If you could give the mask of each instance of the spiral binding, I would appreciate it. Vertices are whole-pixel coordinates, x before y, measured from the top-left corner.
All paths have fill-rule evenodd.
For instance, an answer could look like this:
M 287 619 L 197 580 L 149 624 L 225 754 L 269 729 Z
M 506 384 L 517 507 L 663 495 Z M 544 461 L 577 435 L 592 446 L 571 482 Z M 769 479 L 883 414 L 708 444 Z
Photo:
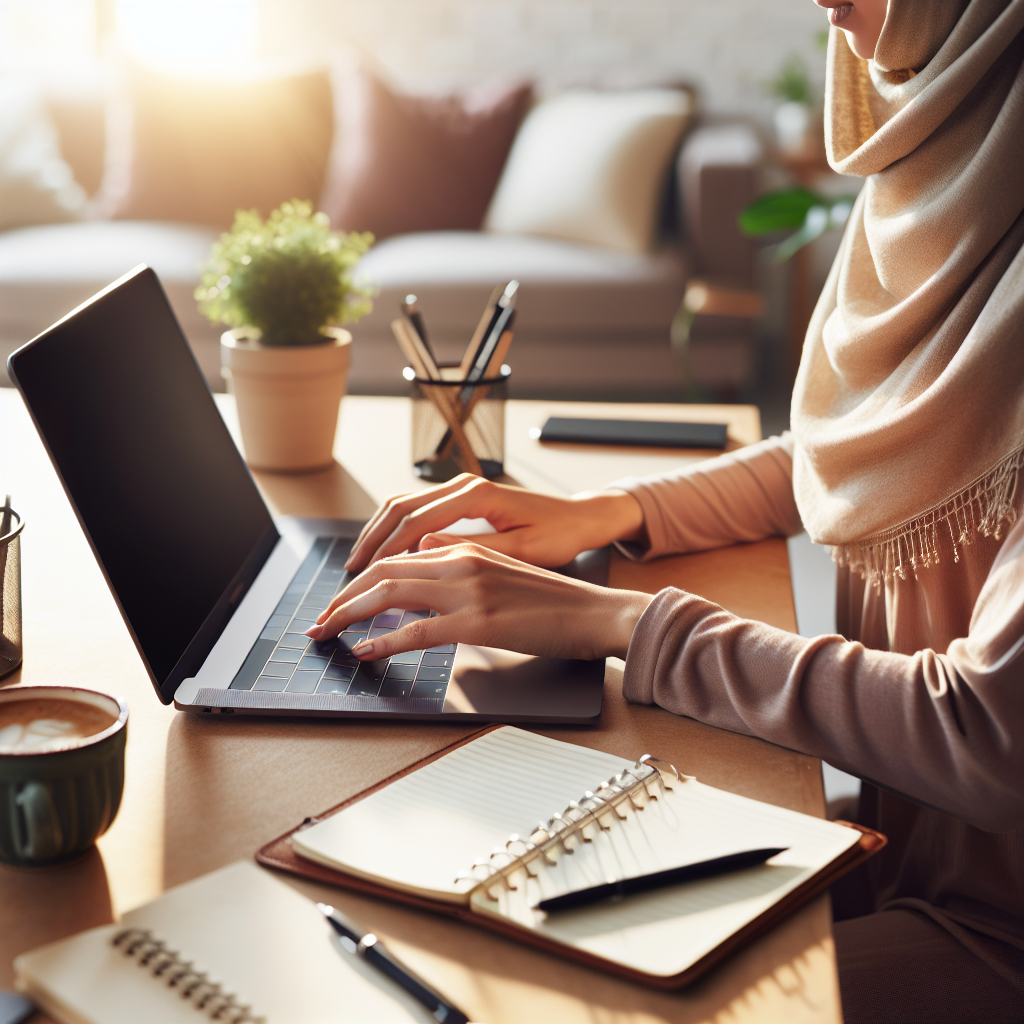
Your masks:
M 691 781 L 694 777 L 681 774 L 675 766 L 646 753 L 630 768 L 601 783 L 596 792 L 587 790 L 580 800 L 571 801 L 563 812 L 556 812 L 546 823 L 540 822 L 528 839 L 512 834 L 503 848 L 497 846 L 488 857 L 479 859 L 467 870 L 459 872 L 454 881 L 470 880 L 477 881 L 485 896 L 496 902 L 490 891 L 491 883 L 500 878 L 511 892 L 516 888 L 509 883 L 509 876 L 522 867 L 530 877 L 537 877 L 529 869 L 529 864 L 538 858 L 552 866 L 558 862 L 549 857 L 549 852 L 559 845 L 567 855 L 575 852 L 565 842 L 578 833 L 582 842 L 590 842 L 583 829 L 592 823 L 604 832 L 611 829 L 600 820 L 610 812 L 616 819 L 626 820 L 627 816 L 619 811 L 620 804 L 627 803 L 636 811 L 643 811 L 646 802 L 638 803 L 634 798 L 643 789 L 648 801 L 658 799 L 657 794 L 650 791 L 647 784 L 655 782 L 664 794 L 673 790 L 667 786 L 658 765 L 664 765 L 680 782 Z M 478 874 L 479 870 L 486 872 L 482 879 Z
M 220 985 L 210 980 L 205 973 L 198 971 L 191 962 L 183 960 L 179 953 L 170 949 L 164 942 L 154 937 L 148 929 L 125 928 L 112 937 L 111 944 L 127 956 L 136 958 L 139 966 L 148 968 L 155 978 L 165 979 L 168 987 L 178 989 L 183 1000 L 188 1000 L 197 1011 L 205 1012 L 210 1019 L 231 1024 L 266 1024 L 266 1018 L 255 1015 L 250 1007 L 240 1003 L 237 996 L 223 990 Z

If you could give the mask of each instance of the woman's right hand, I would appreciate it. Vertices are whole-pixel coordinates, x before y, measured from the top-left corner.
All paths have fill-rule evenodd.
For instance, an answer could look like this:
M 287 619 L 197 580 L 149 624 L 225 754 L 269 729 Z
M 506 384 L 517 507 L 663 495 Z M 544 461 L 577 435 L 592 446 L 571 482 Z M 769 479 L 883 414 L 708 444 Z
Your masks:
M 408 551 L 446 546 L 466 539 L 439 532 L 461 519 L 486 519 L 497 532 L 473 537 L 473 543 L 541 567 L 550 568 L 564 565 L 582 551 L 605 546 L 615 540 L 641 540 L 644 531 L 642 511 L 638 501 L 625 491 L 588 492 L 568 498 L 551 497 L 516 487 L 496 483 L 464 473 L 443 486 L 389 498 L 364 527 L 351 552 L 345 568 L 357 573 L 384 557 Z

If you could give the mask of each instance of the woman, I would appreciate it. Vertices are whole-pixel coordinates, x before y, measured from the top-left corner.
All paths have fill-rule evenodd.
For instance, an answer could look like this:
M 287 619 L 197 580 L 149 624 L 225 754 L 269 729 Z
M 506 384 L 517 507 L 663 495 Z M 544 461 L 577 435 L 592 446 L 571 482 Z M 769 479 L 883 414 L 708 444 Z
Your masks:
M 858 820 L 889 835 L 889 846 L 834 894 L 836 946 L 846 1020 L 1020 1021 L 1024 983 L 1024 508 L 1024 0 L 862 0 L 838 5 L 818 0 L 831 11 L 826 131 L 830 163 L 838 171 L 867 177 L 807 334 L 793 399 L 791 433 L 667 476 L 620 481 L 606 492 L 559 500 L 463 477 L 438 490 L 391 499 L 369 523 L 353 550 L 350 568 L 367 570 L 329 607 L 310 634 L 323 639 L 385 607 L 433 607 L 441 614 L 356 648 L 368 659 L 451 641 L 489 644 L 538 654 L 625 657 L 624 696 L 820 757 L 864 779 Z M 830 545 L 839 568 L 837 617 L 842 635 L 808 640 L 734 616 L 694 595 L 669 588 L 655 596 L 600 589 L 547 572 L 582 550 L 613 542 L 637 560 L 795 532 L 804 526 L 816 542 Z M 471 544 L 438 532 L 460 517 L 486 517 L 498 531 Z

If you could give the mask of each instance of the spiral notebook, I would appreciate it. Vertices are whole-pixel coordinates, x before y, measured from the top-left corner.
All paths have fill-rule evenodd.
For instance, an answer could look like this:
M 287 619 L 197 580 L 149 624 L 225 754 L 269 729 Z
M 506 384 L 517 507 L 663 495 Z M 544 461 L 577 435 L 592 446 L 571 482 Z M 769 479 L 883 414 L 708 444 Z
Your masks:
M 19 956 L 14 962 L 17 987 L 59 1024 L 197 1024 L 212 1020 L 234 1024 L 294 1024 L 299 1021 L 326 1024 L 363 1024 L 367 1022 L 423 1022 L 434 1019 L 375 970 L 340 948 L 332 930 L 313 903 L 251 863 L 239 862 L 172 890 L 154 902 L 125 914 L 121 923 L 98 927 Z
M 714 789 L 648 756 L 631 763 L 620 757 L 507 726 L 489 728 L 367 791 L 259 851 L 260 863 L 444 912 L 549 950 L 664 989 L 685 985 L 727 953 L 811 897 L 884 844 L 885 837 Z M 786 850 L 762 866 L 549 916 L 535 907 L 541 898 L 766 846 Z

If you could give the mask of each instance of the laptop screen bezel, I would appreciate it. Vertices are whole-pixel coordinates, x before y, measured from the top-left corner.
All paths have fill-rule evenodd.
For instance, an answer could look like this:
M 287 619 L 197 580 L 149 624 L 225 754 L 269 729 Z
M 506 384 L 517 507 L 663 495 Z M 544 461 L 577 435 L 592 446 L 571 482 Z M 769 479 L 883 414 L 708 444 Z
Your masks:
M 254 493 L 267 514 L 267 524 L 165 679 L 160 680 L 154 670 L 116 590 L 87 524 L 33 408 L 33 401 L 18 373 L 20 357 L 39 345 L 89 307 L 141 276 L 151 276 L 157 287 L 198 375 L 212 403 L 213 397 L 154 271 L 142 263 L 84 302 L 9 356 L 7 362 L 8 374 L 20 393 L 46 452 L 95 558 L 159 699 L 166 705 L 171 703 L 175 692 L 183 680 L 197 673 L 228 622 L 280 540 L 280 535 L 247 466 L 232 442 L 232 449 L 244 468 Z

